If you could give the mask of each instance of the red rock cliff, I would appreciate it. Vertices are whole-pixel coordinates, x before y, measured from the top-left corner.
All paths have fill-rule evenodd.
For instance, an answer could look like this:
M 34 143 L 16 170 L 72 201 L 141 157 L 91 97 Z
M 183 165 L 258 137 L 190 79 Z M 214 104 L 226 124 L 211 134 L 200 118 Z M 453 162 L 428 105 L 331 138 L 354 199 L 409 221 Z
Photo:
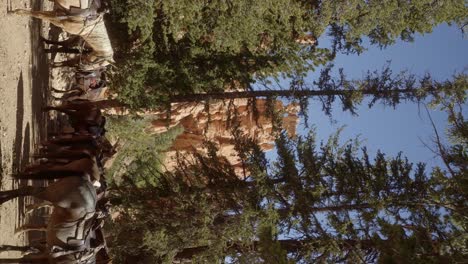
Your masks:
M 204 104 L 188 103 L 172 105 L 170 122 L 162 121 L 167 117 L 163 114 L 159 114 L 153 123 L 153 128 L 155 132 L 164 132 L 170 127 L 179 125 L 184 128 L 184 132 L 177 137 L 172 147 L 167 152 L 165 164 L 167 169 L 170 170 L 176 165 L 175 158 L 177 151 L 183 153 L 189 153 L 195 151 L 204 151 L 204 142 L 209 141 L 214 142 L 219 150 L 219 154 L 225 156 L 230 163 L 235 166 L 238 165 L 236 169 L 241 171 L 240 162 L 234 149 L 233 139 L 229 120 L 237 108 L 237 119 L 241 131 L 245 134 L 255 138 L 263 150 L 270 150 L 274 148 L 274 143 L 275 139 L 272 133 L 272 123 L 270 118 L 266 116 L 267 105 L 267 101 L 263 99 L 257 99 L 256 104 L 258 119 L 256 120 L 247 99 L 237 99 L 230 103 L 220 101 L 210 104 L 208 108 Z M 299 107 L 294 104 L 285 106 L 279 99 L 276 103 L 276 109 L 283 109 L 285 113 L 283 117 L 283 125 L 290 136 L 294 136 L 296 132 L 296 127 L 299 121 L 298 115 Z

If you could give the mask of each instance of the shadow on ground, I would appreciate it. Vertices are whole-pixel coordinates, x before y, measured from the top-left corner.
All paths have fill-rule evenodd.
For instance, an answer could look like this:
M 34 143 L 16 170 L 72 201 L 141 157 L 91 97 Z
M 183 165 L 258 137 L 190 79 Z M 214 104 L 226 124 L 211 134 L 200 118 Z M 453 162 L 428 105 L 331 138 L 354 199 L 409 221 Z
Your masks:
M 46 114 L 42 112 L 42 107 L 48 104 L 49 70 L 49 61 L 47 55 L 44 51 L 43 43 L 40 38 L 42 30 L 42 21 L 35 19 L 30 19 L 31 54 L 29 63 L 31 79 L 27 80 L 23 80 L 23 73 L 21 73 L 18 84 L 17 97 L 16 130 L 16 134 L 13 149 L 13 162 L 12 173 L 18 173 L 30 163 L 33 151 L 40 142 L 46 138 L 49 124 L 51 123 Z M 44 212 L 40 210 L 32 214 L 26 218 L 25 213 L 25 205 L 35 202 L 32 198 L 26 197 L 22 199 L 18 199 L 18 211 L 16 227 L 21 226 L 24 222 L 38 224 L 45 223 L 42 215 Z M 31 112 L 32 114 L 31 123 L 24 124 L 24 106 L 25 102 L 31 104 Z M 42 10 L 42 0 L 31 0 L 30 6 L 34 10 Z M 31 94 L 31 98 L 24 98 L 24 81 L 30 82 Z M 36 232 L 29 232 L 28 237 L 29 241 L 35 240 L 41 238 L 41 234 Z M 21 181 L 13 181 L 13 188 L 20 188 L 29 184 L 23 180 Z M 37 186 L 44 186 L 45 182 L 36 181 L 31 184 Z

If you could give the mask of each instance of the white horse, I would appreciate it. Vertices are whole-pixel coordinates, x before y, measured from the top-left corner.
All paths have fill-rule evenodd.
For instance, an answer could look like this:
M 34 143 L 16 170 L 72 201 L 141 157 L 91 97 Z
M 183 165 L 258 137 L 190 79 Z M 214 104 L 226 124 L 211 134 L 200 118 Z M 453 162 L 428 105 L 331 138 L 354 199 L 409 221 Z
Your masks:
M 82 253 L 92 258 L 94 252 L 88 252 L 88 234 L 86 226 L 95 214 L 96 209 L 97 195 L 95 187 L 91 183 L 90 176 L 86 173 L 78 171 L 75 175 L 60 179 L 46 187 L 25 186 L 18 189 L 0 192 L 0 205 L 5 202 L 18 197 L 31 196 L 47 201 L 53 205 L 53 211 L 48 222 L 46 229 L 46 247 L 40 252 L 35 254 L 27 255 L 19 259 L 0 259 L 0 263 L 61 263 L 65 264 L 86 263 L 88 259 L 84 260 Z M 15 249 L 8 246 L 1 250 L 10 250 Z M 29 247 L 21 247 L 26 251 Z M 15 250 L 21 250 L 20 246 Z
M 21 9 L 17 9 L 11 12 L 16 14 L 34 17 L 51 23 L 61 28 L 68 33 L 81 36 L 84 39 L 88 46 L 92 48 L 92 52 L 70 61 L 56 63 L 55 66 L 74 66 L 78 64 L 81 69 L 86 70 L 93 70 L 98 68 L 107 66 L 114 63 L 113 56 L 114 53 L 111 44 L 104 21 L 104 14 L 101 13 L 92 18 L 79 14 L 75 15 L 70 12 L 64 12 L 63 10 L 73 10 L 73 8 L 84 9 L 81 0 L 54 0 L 57 5 L 63 9 L 56 11 L 34 11 Z

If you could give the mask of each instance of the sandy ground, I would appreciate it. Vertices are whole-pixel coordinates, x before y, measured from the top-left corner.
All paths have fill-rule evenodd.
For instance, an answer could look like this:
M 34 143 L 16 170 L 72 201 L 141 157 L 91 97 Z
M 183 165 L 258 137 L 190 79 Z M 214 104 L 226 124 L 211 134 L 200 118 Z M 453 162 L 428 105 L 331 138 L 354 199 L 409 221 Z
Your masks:
M 37 10 L 44 8 L 49 9 L 51 4 L 47 1 L 43 1 L 46 8 L 42 6 L 42 0 L 0 0 L 0 126 L 1 190 L 8 190 L 28 183 L 11 180 L 10 175 L 16 172 L 29 163 L 31 155 L 34 151 L 36 145 L 44 136 L 46 124 L 44 116 L 41 111 L 41 107 L 46 104 L 46 96 L 49 80 L 49 70 L 47 57 L 43 50 L 43 45 L 39 39 L 39 34 L 43 31 L 43 24 L 38 20 L 6 13 L 11 8 L 30 8 Z M 24 213 L 25 205 L 32 202 L 30 198 L 12 200 L 0 206 L 0 245 L 5 244 L 20 245 L 25 244 L 29 237 L 13 235 L 15 228 L 26 222 L 34 222 L 34 217 L 27 217 Z M 16 257 L 18 253 L 0 253 L 0 257 Z

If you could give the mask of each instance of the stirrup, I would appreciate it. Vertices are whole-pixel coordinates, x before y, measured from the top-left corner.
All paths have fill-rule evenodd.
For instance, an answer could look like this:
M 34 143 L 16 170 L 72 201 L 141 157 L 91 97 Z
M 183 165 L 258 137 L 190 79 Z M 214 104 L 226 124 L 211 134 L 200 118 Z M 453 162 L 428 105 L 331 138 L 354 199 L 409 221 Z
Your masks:
M 85 240 L 83 239 L 70 238 L 68 239 L 67 240 L 67 245 L 73 247 L 78 248 L 84 246 L 85 242 Z

